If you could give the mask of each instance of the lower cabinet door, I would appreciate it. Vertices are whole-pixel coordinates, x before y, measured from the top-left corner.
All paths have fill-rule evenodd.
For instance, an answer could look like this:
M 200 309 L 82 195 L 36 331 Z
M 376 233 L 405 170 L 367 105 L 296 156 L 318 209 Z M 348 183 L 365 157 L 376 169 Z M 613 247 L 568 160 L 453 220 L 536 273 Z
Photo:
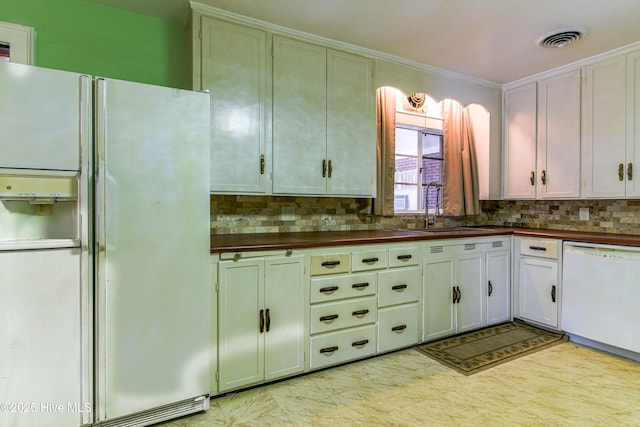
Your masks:
M 310 347 L 310 368 L 315 369 L 369 356 L 376 354 L 376 326 L 373 324 L 367 326 L 359 327 L 336 332 L 321 334 L 311 338 Z
M 412 303 L 378 310 L 378 353 L 385 352 L 415 344 L 419 342 L 419 329 L 420 315 L 418 303 Z

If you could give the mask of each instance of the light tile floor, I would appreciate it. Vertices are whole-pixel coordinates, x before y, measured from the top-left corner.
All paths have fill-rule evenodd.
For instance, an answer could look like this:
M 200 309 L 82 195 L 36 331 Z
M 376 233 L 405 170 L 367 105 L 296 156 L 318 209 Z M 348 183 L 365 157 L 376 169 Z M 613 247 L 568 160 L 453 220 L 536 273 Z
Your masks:
M 567 342 L 470 376 L 461 375 L 413 349 L 408 349 L 212 399 L 210 411 L 162 424 L 162 427 L 257 426 L 507 426 L 640 426 L 640 363 L 621 358 Z

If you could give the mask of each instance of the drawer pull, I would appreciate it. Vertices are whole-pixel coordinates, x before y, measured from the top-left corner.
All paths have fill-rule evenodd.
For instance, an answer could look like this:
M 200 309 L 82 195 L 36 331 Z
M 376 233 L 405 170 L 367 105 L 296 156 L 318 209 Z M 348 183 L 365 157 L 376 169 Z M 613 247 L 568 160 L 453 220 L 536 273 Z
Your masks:
M 546 251 L 547 249 L 546 247 L 540 246 L 529 246 L 529 249 L 534 250 L 542 251 Z
M 409 260 L 413 257 L 412 256 L 411 254 L 408 254 L 404 255 L 398 255 L 397 258 L 399 260 Z
M 369 284 L 368 282 L 364 282 L 362 283 L 357 283 L 352 285 L 352 288 L 360 290 L 365 288 L 369 286 Z
M 329 287 L 324 287 L 319 289 L 319 292 L 324 293 L 329 293 L 337 291 L 340 288 L 337 286 L 331 286 Z
M 340 316 L 337 314 L 332 314 L 334 315 L 329 315 L 320 317 L 319 321 L 331 321 L 336 319 Z
M 400 285 L 395 285 L 390 289 L 397 291 L 402 290 L 407 288 L 407 285 L 405 284 L 398 284 Z
M 401 326 L 396 326 L 391 328 L 391 332 L 392 331 L 396 332 L 405 330 L 408 327 L 405 325 L 399 325 Z
M 319 352 L 322 354 L 328 353 L 332 353 L 338 350 L 340 348 L 337 346 L 331 346 L 333 347 L 328 347 L 320 349 Z
M 332 267 L 336 266 L 340 264 L 340 262 L 339 260 L 336 260 L 332 261 L 325 261 L 321 263 L 321 266 L 324 267 Z
M 377 257 L 373 257 L 371 258 L 366 258 L 362 259 L 362 262 L 368 264 L 372 264 L 379 261 L 379 258 Z
M 364 339 L 364 340 L 357 341 L 352 343 L 352 347 L 364 346 L 365 345 L 369 343 L 369 341 L 368 339 Z
M 358 316 L 363 316 L 369 313 L 369 310 L 367 309 L 362 309 L 364 310 L 360 310 L 354 311 L 353 310 L 352 315 L 357 317 Z

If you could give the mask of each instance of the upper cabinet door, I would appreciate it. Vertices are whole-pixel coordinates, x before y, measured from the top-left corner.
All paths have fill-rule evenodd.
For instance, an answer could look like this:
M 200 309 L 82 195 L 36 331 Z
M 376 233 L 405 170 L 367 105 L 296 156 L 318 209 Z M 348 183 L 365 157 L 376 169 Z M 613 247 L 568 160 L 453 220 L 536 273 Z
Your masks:
M 580 100 L 581 88 L 580 69 L 543 80 L 538 83 L 538 125 L 537 168 L 537 198 L 576 198 L 580 196 Z
M 327 85 L 327 161 L 332 163 L 327 182 L 327 193 L 334 195 L 375 196 L 376 161 L 375 156 L 376 135 L 375 122 L 375 94 L 372 81 L 372 61 L 366 58 L 340 52 L 329 50 L 327 57 L 328 64 Z
M 266 157 L 267 97 L 267 37 L 265 32 L 208 18 L 202 16 L 202 60 L 201 89 L 211 91 L 211 191 L 218 193 L 265 193 L 267 155 Z
M 326 177 L 328 173 L 328 163 L 326 155 L 326 51 L 323 47 L 274 35 L 273 40 L 273 193 L 286 194 L 326 194 Z
M 88 76 L 69 72 L 35 67 L 21 64 L 2 62 L 0 66 L 0 143 L 0 167 L 9 168 L 40 169 L 74 171 L 80 170 L 80 154 L 83 147 L 90 143 L 91 135 L 91 80 Z
M 621 56 L 584 67 L 583 110 L 583 147 L 582 154 L 583 176 L 585 190 L 583 195 L 587 198 L 610 197 L 625 197 L 626 168 L 625 149 L 625 129 L 626 67 L 625 56 Z
M 534 82 L 523 86 L 505 91 L 504 140 L 504 199 L 535 199 L 536 163 L 536 83 Z
M 637 171 L 640 166 L 640 51 L 627 55 L 627 124 L 626 169 L 625 173 L 626 185 L 626 195 L 632 197 L 640 197 L 640 176 Z

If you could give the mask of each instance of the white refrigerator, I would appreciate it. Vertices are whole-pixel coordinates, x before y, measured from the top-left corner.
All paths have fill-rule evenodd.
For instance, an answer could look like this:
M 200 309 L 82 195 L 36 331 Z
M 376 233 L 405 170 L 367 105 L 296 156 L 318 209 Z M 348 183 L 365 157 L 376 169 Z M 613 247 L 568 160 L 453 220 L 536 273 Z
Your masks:
M 96 261 L 97 421 L 121 419 L 122 423 L 109 425 L 144 425 L 208 408 L 209 377 L 209 309 L 210 299 L 209 276 L 209 94 L 99 78 L 95 82 L 95 254 Z
M 0 427 L 101 425 L 106 426 L 142 426 L 208 409 L 209 377 L 209 94 L 100 78 L 15 64 L 0 63 L 0 401 L 14 406 L 0 412 Z
M 90 250 L 91 219 L 89 210 L 90 190 L 87 172 L 90 168 L 91 122 L 91 78 L 85 75 L 44 69 L 0 61 L 0 427 L 44 427 L 77 426 L 90 423 L 93 419 L 92 262 Z

